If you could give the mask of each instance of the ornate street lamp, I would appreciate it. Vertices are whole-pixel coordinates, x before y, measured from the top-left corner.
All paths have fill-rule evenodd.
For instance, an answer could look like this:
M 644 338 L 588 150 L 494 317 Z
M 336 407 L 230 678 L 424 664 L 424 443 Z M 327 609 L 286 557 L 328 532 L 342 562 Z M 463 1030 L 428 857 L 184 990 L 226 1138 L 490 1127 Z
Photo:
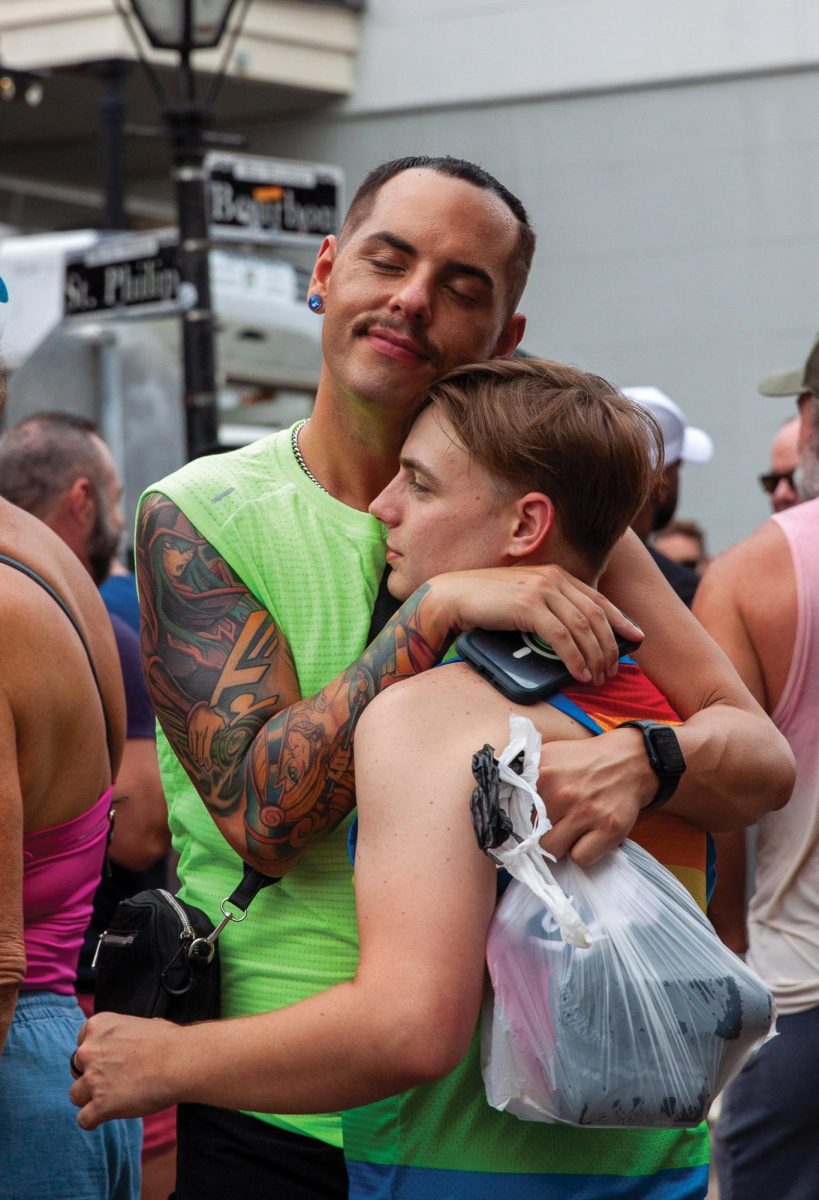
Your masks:
M 152 45 L 157 48 L 176 50 L 185 55 L 196 49 L 212 48 L 218 45 L 223 35 L 235 0 L 145 0 L 131 0 L 134 12 Z
M 194 285 L 197 301 L 183 316 L 183 343 L 187 445 L 189 459 L 218 443 L 214 325 L 209 277 L 209 242 L 205 156 L 205 131 L 210 123 L 212 107 L 250 1 L 244 0 L 239 19 L 235 22 L 221 67 L 205 100 L 199 101 L 190 57 L 195 50 L 216 47 L 223 36 L 236 0 L 130 0 L 131 8 L 152 47 L 175 51 L 180 55 L 177 99 L 169 104 L 156 73 L 142 54 L 128 15 L 120 0 L 115 1 L 161 103 L 171 135 L 179 233 L 179 266 L 181 282 Z

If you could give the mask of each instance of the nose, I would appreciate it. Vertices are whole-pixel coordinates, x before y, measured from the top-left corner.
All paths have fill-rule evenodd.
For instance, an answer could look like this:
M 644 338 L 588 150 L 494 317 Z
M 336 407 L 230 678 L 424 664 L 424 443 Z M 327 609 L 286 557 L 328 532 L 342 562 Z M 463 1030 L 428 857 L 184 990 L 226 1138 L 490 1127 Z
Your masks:
M 404 317 L 414 324 L 429 324 L 432 312 L 432 279 L 418 267 L 402 277 L 390 304 L 391 312 L 402 313 Z
M 783 477 L 778 482 L 771 497 L 772 506 L 775 512 L 783 511 L 797 503 L 799 498 L 793 487 L 787 479 Z
M 369 507 L 369 512 L 384 524 L 391 528 L 398 522 L 397 509 L 397 475 L 391 481 L 373 501 Z

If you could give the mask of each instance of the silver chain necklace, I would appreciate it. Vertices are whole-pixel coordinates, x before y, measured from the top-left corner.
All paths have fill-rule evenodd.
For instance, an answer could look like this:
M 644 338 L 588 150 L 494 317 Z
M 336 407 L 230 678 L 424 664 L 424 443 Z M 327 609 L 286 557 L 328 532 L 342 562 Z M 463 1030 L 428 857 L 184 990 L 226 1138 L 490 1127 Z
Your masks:
M 321 484 L 308 467 L 300 451 L 298 437 L 301 430 L 307 423 L 307 418 L 294 426 L 291 435 L 291 445 L 294 456 L 301 469 L 308 478 L 322 491 L 329 495 L 327 489 Z

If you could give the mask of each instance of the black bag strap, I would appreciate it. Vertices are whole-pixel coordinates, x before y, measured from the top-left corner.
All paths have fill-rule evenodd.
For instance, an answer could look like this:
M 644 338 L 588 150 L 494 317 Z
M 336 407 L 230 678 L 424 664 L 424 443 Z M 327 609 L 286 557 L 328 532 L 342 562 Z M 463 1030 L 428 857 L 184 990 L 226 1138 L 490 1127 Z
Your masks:
M 257 894 L 268 885 L 278 882 L 280 877 L 267 876 L 245 863 L 243 879 L 223 904 L 238 908 L 244 913 Z M 366 644 L 369 645 L 399 608 L 401 602 L 391 595 L 388 589 L 387 582 L 391 570 L 390 566 L 386 565 L 380 581 L 374 605 Z
M 271 884 L 279 882 L 281 877 L 268 876 L 252 867 L 248 864 L 244 864 L 244 873 L 241 881 L 225 902 L 245 912 L 256 895 L 265 887 Z
M 33 569 L 19 560 L 0 552 L 0 564 L 6 565 L 22 573 L 36 583 L 47 592 L 64 613 L 76 631 L 87 657 L 89 665 L 100 699 L 104 721 L 109 761 L 113 776 L 113 739 L 107 710 L 99 678 L 88 645 L 76 619 L 67 604 L 51 585 Z

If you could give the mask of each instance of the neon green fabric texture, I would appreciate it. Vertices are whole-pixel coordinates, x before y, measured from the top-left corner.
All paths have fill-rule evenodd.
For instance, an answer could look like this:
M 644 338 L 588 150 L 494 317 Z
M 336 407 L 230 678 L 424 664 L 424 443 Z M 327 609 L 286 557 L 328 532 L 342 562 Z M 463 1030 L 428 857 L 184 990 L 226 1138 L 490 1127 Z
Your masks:
M 384 562 L 383 530 L 375 518 L 341 504 L 310 481 L 293 458 L 289 431 L 280 432 L 241 450 L 195 461 L 148 489 L 166 494 L 226 561 L 278 623 L 292 651 L 303 697 L 311 696 L 346 669 L 363 651 Z M 224 1017 L 274 1010 L 298 1001 L 352 977 L 358 961 L 352 870 L 346 848 L 348 819 L 279 883 L 259 893 L 243 923 L 231 923 L 220 938 Z M 180 856 L 181 897 L 218 919 L 220 901 L 229 895 L 241 876 L 242 862 L 224 841 L 163 734 L 158 730 L 158 754 L 174 845 Z M 254 1113 L 269 1122 L 341 1146 L 341 1124 L 338 1114 L 281 1117 Z

